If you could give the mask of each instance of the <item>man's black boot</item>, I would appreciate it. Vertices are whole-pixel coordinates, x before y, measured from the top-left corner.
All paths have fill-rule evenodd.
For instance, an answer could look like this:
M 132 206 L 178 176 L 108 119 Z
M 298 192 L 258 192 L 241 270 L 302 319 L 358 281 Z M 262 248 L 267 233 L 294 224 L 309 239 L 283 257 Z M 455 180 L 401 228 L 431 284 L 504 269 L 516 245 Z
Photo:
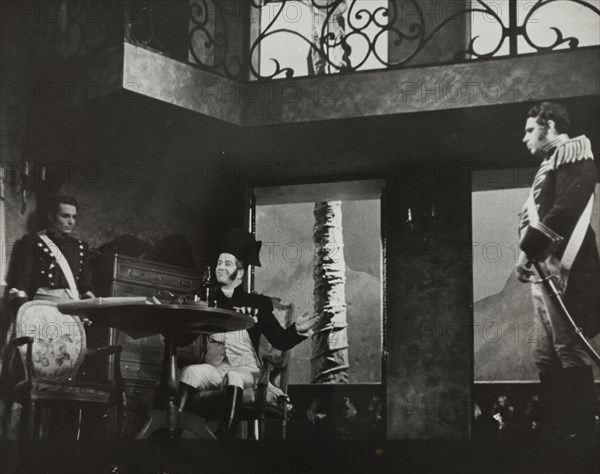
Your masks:
M 565 419 L 564 419 L 566 439 L 577 438 L 582 442 L 591 442 L 594 436 L 595 422 L 595 392 L 593 371 L 591 366 L 582 366 L 565 369 L 563 371 L 563 380 Z
M 223 391 L 223 400 L 221 424 L 217 436 L 224 439 L 232 439 L 235 435 L 237 428 L 238 421 L 237 416 L 242 403 L 243 393 L 243 389 L 236 386 L 226 386 Z
M 540 374 L 542 402 L 544 407 L 545 440 L 552 442 L 562 442 L 574 439 L 578 441 L 591 440 L 594 434 L 595 414 L 595 393 L 592 366 L 579 366 Z
M 592 368 L 588 365 L 563 369 L 561 374 L 562 384 L 560 418 L 562 428 L 559 433 L 559 437 L 554 439 L 552 450 L 554 455 L 551 467 L 559 469 L 561 472 L 598 473 L 597 443 L 594 439 L 595 423 L 595 392 Z
M 178 411 L 183 413 L 188 400 L 191 395 L 195 390 L 193 387 L 180 381 L 179 388 L 177 399 Z
M 558 442 L 562 438 L 562 434 L 564 429 L 564 395 L 563 368 L 551 371 L 539 373 L 540 383 L 540 395 L 543 414 L 542 435 L 542 442 L 547 443 Z

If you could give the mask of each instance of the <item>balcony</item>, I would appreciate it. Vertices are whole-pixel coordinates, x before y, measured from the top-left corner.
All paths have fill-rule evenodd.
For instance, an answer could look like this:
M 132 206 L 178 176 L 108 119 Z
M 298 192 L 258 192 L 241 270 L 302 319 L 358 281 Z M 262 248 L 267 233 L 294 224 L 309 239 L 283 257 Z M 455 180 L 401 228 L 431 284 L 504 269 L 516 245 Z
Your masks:
M 41 46 L 52 49 L 53 57 L 66 65 L 62 70 L 48 60 L 58 81 L 96 82 L 104 95 L 119 89 L 141 94 L 237 125 L 249 126 L 386 115 L 507 104 L 540 99 L 590 96 L 600 92 L 599 36 L 600 2 L 543 0 L 537 2 L 514 0 L 491 2 L 470 0 L 450 1 L 402 0 L 139 0 L 124 2 L 60 2 L 54 17 L 35 31 Z

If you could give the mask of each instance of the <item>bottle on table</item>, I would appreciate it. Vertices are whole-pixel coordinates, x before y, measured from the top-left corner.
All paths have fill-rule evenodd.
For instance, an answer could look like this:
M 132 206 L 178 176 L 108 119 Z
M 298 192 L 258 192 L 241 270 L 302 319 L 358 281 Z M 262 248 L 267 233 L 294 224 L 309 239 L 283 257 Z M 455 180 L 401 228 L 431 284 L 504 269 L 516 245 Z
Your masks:
M 217 307 L 215 291 L 216 287 L 215 282 L 212 275 L 212 271 L 209 265 L 204 272 L 202 279 L 202 283 L 198 293 L 199 293 L 200 300 L 206 302 L 209 307 Z

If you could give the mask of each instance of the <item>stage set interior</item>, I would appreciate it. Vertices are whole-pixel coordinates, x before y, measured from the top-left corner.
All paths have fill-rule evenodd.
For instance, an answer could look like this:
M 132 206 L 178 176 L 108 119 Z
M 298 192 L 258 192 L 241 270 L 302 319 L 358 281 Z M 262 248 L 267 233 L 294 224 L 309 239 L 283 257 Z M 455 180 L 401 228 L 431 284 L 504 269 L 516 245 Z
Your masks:
M 131 340 L 121 335 L 126 404 L 123 435 L 106 436 L 107 417 L 46 410 L 45 439 L 32 441 L 19 436 L 16 422 L 2 433 L 2 472 L 595 472 L 599 453 L 574 465 L 577 453 L 545 449 L 532 429 L 531 403 L 539 385 L 531 359 L 530 299 L 513 275 L 519 213 L 537 167 L 522 143 L 525 118 L 534 101 L 557 100 L 570 108 L 574 135 L 587 135 L 596 154 L 600 153 L 598 2 L 562 2 L 565 14 L 543 1 L 529 18 L 523 2 L 497 2 L 498 17 L 488 11 L 483 31 L 495 31 L 486 51 L 470 41 L 478 24 L 472 19 L 493 2 L 366 1 L 322 2 L 173 1 L 89 2 L 2 2 L 1 64 L 2 256 L 3 296 L 14 242 L 44 225 L 47 197 L 56 193 L 76 196 L 80 206 L 76 235 L 91 244 L 98 295 L 119 296 L 112 275 L 115 251 L 133 265 L 152 265 L 158 243 L 174 233 L 189 243 L 190 259 L 158 267 L 195 280 L 212 261 L 215 245 L 227 229 L 238 226 L 253 229 L 263 244 L 261 260 L 248 284 L 255 290 L 294 305 L 294 314 L 314 310 L 315 202 L 339 202 L 342 244 L 335 248 L 345 265 L 344 383 L 312 384 L 312 343 L 304 342 L 291 351 L 288 392 L 292 403 L 284 441 L 279 421 L 267 421 L 264 440 L 204 441 L 192 437 L 133 439 L 156 400 L 162 351 L 160 337 Z M 303 14 L 314 23 L 330 18 L 328 40 L 315 40 L 310 21 L 300 37 L 283 31 L 286 13 L 289 24 L 298 25 Z M 576 46 L 553 33 L 549 26 L 563 28 L 564 39 L 578 34 L 577 24 L 586 24 L 596 35 Z M 504 395 L 514 409 L 509 431 L 493 418 Z M 349 65 L 330 58 L 346 53 L 339 40 L 340 27 L 352 46 Z M 98 344 L 109 341 L 110 333 L 99 330 L 87 338 Z M 494 56 L 477 58 L 475 52 L 489 53 L 502 42 Z M 598 230 L 598 194 L 592 222 Z M 185 348 L 185 357 L 194 357 L 194 345 Z M 249 425 L 240 428 L 240 437 L 248 436 Z M 339 13 L 346 22 L 331 22 Z

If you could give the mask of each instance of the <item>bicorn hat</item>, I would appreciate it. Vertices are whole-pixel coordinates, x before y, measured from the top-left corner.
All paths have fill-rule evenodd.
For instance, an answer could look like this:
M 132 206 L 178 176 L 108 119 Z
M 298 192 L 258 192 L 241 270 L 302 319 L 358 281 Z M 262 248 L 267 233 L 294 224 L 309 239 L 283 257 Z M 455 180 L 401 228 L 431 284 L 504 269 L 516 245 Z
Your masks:
M 245 265 L 261 266 L 259 257 L 262 241 L 256 241 L 254 235 L 242 228 L 232 228 L 226 232 L 221 241 L 220 246 L 220 252 L 232 254 Z

